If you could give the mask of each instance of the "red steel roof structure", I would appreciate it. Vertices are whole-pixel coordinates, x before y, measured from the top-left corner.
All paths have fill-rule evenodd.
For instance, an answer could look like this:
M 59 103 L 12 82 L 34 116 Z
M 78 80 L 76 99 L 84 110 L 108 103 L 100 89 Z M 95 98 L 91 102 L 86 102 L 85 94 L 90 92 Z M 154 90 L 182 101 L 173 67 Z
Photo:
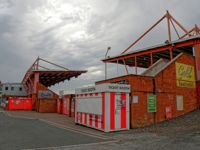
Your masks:
M 54 85 L 57 83 L 67 80 L 69 80 L 73 77 L 77 78 L 80 74 L 88 72 L 85 70 L 69 70 L 69 69 L 51 62 L 38 57 L 34 63 L 31 66 L 26 73 L 22 81 L 23 84 L 27 92 L 32 93 L 33 91 L 34 84 L 35 80 L 35 76 L 36 74 L 39 76 L 38 79 L 40 83 L 47 87 Z M 45 63 L 49 66 L 51 66 L 51 68 L 49 67 L 43 67 L 45 66 L 40 63 Z M 55 68 L 53 69 L 52 70 L 52 65 Z
M 198 26 L 197 25 L 189 31 L 184 28 L 171 14 L 167 11 L 165 15 L 160 19 L 143 34 L 135 41 L 129 46 L 119 55 L 113 57 L 109 57 L 105 59 L 102 60 L 103 62 L 108 63 L 114 63 L 121 64 L 126 66 L 127 65 L 131 67 L 139 67 L 146 68 L 150 67 L 153 63 L 157 61 L 161 58 L 171 60 L 182 52 L 193 55 L 193 45 L 198 44 L 200 43 L 200 30 Z M 146 48 L 133 51 L 129 52 L 126 52 L 131 48 L 137 43 L 148 33 L 162 21 L 164 20 L 165 19 L 167 20 L 168 34 L 168 40 L 167 40 L 162 44 Z M 172 26 L 178 38 L 178 40 L 172 41 L 171 38 L 171 30 Z M 177 27 L 185 33 L 181 36 L 178 32 Z M 127 74 L 128 72 L 126 68 Z
M 127 65 L 131 67 L 138 67 L 147 68 L 157 61 L 161 58 L 167 59 L 169 60 L 175 57 L 181 53 L 183 52 L 189 54 L 193 55 L 193 45 L 196 44 L 200 43 L 200 35 L 196 35 L 198 36 L 194 36 L 187 38 L 171 42 L 166 44 L 162 44 L 146 48 L 123 54 L 117 55 L 119 56 L 110 57 L 106 59 L 102 60 L 105 62 L 122 64 L 123 65 Z

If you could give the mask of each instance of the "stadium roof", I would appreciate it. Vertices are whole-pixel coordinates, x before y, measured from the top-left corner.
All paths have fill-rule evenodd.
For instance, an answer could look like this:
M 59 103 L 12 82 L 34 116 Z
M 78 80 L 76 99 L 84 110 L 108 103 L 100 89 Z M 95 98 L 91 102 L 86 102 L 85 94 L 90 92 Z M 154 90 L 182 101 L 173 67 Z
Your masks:
M 22 82 L 25 86 L 26 84 L 26 82 L 32 82 L 32 80 L 30 79 L 34 78 L 34 76 L 36 73 L 39 74 L 39 82 L 43 84 L 43 85 L 48 87 L 56 84 L 60 82 L 64 82 L 65 80 L 69 80 L 74 77 L 76 78 L 83 73 L 85 73 L 88 71 L 84 70 L 71 70 L 62 66 L 56 64 L 49 61 L 45 60 L 41 58 L 37 58 L 35 62 L 33 64 L 28 70 L 25 75 Z M 41 65 L 45 63 L 46 63 L 46 67 L 45 65 Z M 51 67 L 53 66 L 54 68 Z

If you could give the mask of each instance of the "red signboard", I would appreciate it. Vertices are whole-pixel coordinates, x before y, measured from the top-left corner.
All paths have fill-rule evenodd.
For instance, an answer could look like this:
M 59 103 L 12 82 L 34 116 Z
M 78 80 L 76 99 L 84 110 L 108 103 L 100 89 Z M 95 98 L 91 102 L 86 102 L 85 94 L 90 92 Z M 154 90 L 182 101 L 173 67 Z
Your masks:
M 167 106 L 165 110 L 166 112 L 166 119 L 171 119 L 172 117 L 172 110 L 171 106 Z

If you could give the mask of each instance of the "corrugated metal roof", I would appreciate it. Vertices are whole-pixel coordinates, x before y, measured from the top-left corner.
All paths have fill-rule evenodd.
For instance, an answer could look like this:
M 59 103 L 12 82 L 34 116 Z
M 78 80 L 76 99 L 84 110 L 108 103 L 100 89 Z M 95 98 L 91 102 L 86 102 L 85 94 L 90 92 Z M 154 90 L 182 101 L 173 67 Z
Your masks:
M 161 47 L 175 44 L 180 43 L 187 41 L 196 39 L 200 39 L 200 35 L 196 35 L 194 36 L 188 37 L 186 38 L 173 41 L 167 44 L 166 43 L 155 45 L 150 47 L 142 48 L 144 49 L 133 50 L 129 52 L 122 54 L 114 56 L 104 59 L 103 60 L 103 61 L 107 61 L 106 60 L 122 56 L 127 56 L 125 55 L 133 54 L 141 52 L 148 51 L 148 50 Z

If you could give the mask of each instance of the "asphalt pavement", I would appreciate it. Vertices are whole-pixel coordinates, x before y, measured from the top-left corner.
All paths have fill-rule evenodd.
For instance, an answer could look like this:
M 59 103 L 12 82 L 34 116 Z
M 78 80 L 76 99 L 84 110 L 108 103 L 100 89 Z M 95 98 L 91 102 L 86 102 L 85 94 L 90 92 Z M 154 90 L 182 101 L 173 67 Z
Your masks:
M 31 149 L 38 148 L 53 147 L 68 146 L 72 145 L 87 144 L 101 142 L 106 141 L 95 137 L 94 137 L 67 130 L 55 127 L 56 126 L 50 125 L 48 124 L 36 119 L 29 119 L 13 118 L 6 115 L 2 112 L 0 112 L 0 150 L 12 150 Z
M 72 125 L 71 119 L 65 119 L 66 116 L 62 117 L 61 115 L 57 114 L 42 114 L 33 112 L 29 112 L 7 111 L 0 114 L 0 149 L 6 150 L 25 149 L 43 148 L 46 150 L 86 150 L 109 150 L 157 150 L 200 150 L 200 110 L 196 110 L 178 118 L 167 121 L 154 125 L 147 127 L 118 132 L 106 133 L 99 134 L 96 130 L 78 126 Z M 70 131 L 58 126 L 59 122 L 61 126 L 70 126 L 70 128 L 75 130 Z M 54 123 L 54 125 L 49 125 L 50 122 Z M 101 138 L 104 136 L 108 138 Z M 33 118 L 31 119 L 26 119 L 28 118 Z M 25 117 L 25 119 L 21 119 Z M 43 121 L 39 121 L 42 119 Z

